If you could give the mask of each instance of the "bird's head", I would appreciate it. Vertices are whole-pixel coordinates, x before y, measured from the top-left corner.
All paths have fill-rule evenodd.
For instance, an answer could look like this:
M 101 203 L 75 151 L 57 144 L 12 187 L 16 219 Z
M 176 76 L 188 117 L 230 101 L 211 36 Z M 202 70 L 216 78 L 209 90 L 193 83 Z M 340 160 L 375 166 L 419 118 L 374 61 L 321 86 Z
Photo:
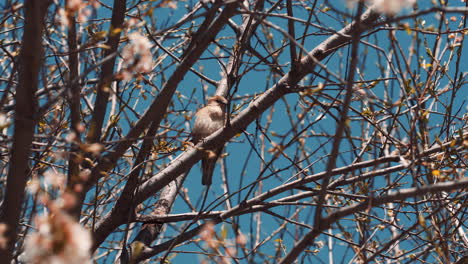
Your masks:
M 214 96 L 209 98 L 208 100 L 208 104 L 218 104 L 223 106 L 227 105 L 228 102 L 223 96 L 217 95 Z

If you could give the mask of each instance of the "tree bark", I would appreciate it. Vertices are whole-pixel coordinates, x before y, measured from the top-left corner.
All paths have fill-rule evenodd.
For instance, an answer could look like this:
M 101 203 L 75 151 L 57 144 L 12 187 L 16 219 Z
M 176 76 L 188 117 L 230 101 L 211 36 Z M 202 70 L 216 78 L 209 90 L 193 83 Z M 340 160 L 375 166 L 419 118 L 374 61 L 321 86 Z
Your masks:
M 8 229 L 5 235 L 8 241 L 6 248 L 0 248 L 0 258 L 3 263 L 10 263 L 12 259 L 17 235 L 17 231 L 19 224 L 19 219 L 24 198 L 24 193 L 26 184 L 30 171 L 28 164 L 31 151 L 31 147 L 37 120 L 36 112 L 37 108 L 37 101 L 35 95 L 38 88 L 39 80 L 39 71 L 42 60 L 42 42 L 41 38 L 44 25 L 44 20 L 50 1 L 44 1 L 26 0 L 24 6 L 24 14 L 25 20 L 20 57 L 20 65 L 18 86 L 16 90 L 15 99 L 15 110 L 14 127 L 13 144 L 11 148 L 9 170 L 7 178 L 6 192 L 0 217 L 0 222 L 5 223 Z

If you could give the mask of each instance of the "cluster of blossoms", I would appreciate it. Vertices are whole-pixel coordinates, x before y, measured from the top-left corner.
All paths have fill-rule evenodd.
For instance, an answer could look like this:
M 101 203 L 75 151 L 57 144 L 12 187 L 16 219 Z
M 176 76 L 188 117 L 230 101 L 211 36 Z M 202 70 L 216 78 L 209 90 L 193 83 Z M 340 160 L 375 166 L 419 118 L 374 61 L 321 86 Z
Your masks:
M 87 21 L 92 12 L 91 8 L 98 8 L 100 5 L 98 1 L 96 0 L 82 1 L 84 0 L 69 0 L 66 5 L 65 9 L 62 8 L 58 10 L 59 21 L 62 26 L 69 26 L 70 20 L 76 13 L 78 22 L 83 23 Z
M 25 240 L 24 261 L 31 264 L 46 264 L 44 263 L 57 264 L 61 263 L 74 264 L 91 263 L 90 250 L 92 243 L 91 236 L 88 230 L 84 228 L 52 202 L 48 202 L 46 207 L 50 210 L 47 214 L 35 217 L 35 224 L 37 231 L 29 235 Z
M 382 13 L 389 15 L 393 15 L 399 12 L 403 9 L 411 6 L 415 4 L 416 0 L 366 0 L 366 1 L 375 6 L 376 10 Z M 348 5 L 353 5 L 357 2 L 359 2 L 359 0 L 348 0 Z
M 66 211 L 76 205 L 76 192 L 80 192 L 83 188 L 81 184 L 75 184 L 73 189 L 67 189 L 67 176 L 62 173 L 55 168 L 50 168 L 43 173 L 41 178 L 37 173 L 33 172 L 31 179 L 27 184 L 27 189 L 30 194 L 36 197 L 46 210 L 45 214 L 34 217 L 34 231 L 30 232 L 25 239 L 23 254 L 20 257 L 21 262 L 33 264 L 72 264 L 91 263 L 91 251 L 92 241 L 91 236 L 88 230 L 80 225 L 77 221 L 66 213 Z M 78 145 L 82 151 L 97 156 L 103 151 L 103 146 L 99 144 L 81 144 L 75 133 L 71 132 L 66 138 L 67 142 Z M 73 178 L 79 181 L 85 181 L 89 178 L 91 171 L 88 169 L 83 169 Z M 2 235 L 5 231 L 7 227 L 0 225 L 0 248 L 7 243 Z M 77 127 L 80 132 L 84 132 L 84 126 L 80 124 Z M 57 159 L 65 158 L 65 154 L 56 154 Z M 56 194 L 56 196 L 52 198 L 52 194 Z
M 221 257 L 221 263 L 230 263 L 229 258 L 235 257 L 237 252 L 236 251 L 236 246 L 245 247 L 246 243 L 247 243 L 247 239 L 245 235 L 241 233 L 238 234 L 234 241 L 228 240 L 223 237 L 219 239 L 216 233 L 214 224 L 209 222 L 204 227 L 200 233 L 200 237 L 206 244 L 209 249 L 213 251 L 218 255 L 222 255 L 219 249 L 223 248 L 227 256 Z M 205 260 L 201 263 L 207 263 Z
M 147 73 L 151 71 L 153 65 L 151 49 L 151 44 L 149 40 L 144 36 L 137 32 L 133 32 L 128 35 L 128 39 L 130 40 L 129 44 L 125 46 L 122 52 L 123 64 L 123 69 L 121 73 L 121 77 L 125 80 L 129 80 L 132 76 L 132 72 L 143 73 Z
M 163 7 L 165 7 L 173 9 L 177 9 L 177 2 L 179 1 L 171 0 L 166 0 L 162 1 L 160 5 Z
M 65 212 L 66 209 L 71 207 L 76 204 L 76 198 L 73 191 L 65 191 L 66 181 L 66 176 L 52 169 L 43 173 L 43 183 L 38 179 L 37 175 L 33 175 L 32 179 L 28 184 L 28 191 L 33 195 L 37 195 L 39 201 L 47 208 L 47 212 L 40 216 L 34 217 L 35 230 L 28 235 L 25 240 L 24 253 L 20 258 L 22 262 L 33 264 L 63 264 L 61 263 L 72 264 L 91 263 L 90 251 L 92 243 L 91 235 L 87 229 L 83 227 Z M 58 198 L 54 200 L 50 199 L 49 190 L 52 189 L 57 190 L 59 194 Z M 89 172 L 85 170 L 80 173 L 79 177 L 84 178 L 88 177 Z
M 132 78 L 135 73 L 147 73 L 151 71 L 153 65 L 151 49 L 151 44 L 149 40 L 138 32 L 128 34 L 129 44 L 125 46 L 122 52 L 123 64 L 123 68 L 119 75 L 120 79 L 128 80 Z M 68 27 L 76 15 L 76 20 L 80 23 L 86 22 L 92 13 L 92 9 L 98 8 L 100 4 L 97 0 L 69 0 L 64 8 L 59 9 L 58 14 L 58 22 L 64 27 Z M 175 9 L 177 6 L 177 1 L 162 1 L 161 6 Z M 137 23 L 135 19 L 130 19 L 125 26 L 130 27 Z M 116 32 L 120 32 L 122 28 L 116 28 L 111 33 Z

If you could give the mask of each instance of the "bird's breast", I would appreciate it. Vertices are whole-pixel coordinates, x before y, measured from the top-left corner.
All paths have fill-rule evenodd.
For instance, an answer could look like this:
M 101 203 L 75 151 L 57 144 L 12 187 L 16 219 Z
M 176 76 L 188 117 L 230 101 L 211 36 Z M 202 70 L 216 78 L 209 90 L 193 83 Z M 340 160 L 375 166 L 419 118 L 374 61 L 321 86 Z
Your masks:
M 224 113 L 220 107 L 214 106 L 208 106 L 198 111 L 193 131 L 203 137 L 205 137 L 211 134 L 224 126 Z

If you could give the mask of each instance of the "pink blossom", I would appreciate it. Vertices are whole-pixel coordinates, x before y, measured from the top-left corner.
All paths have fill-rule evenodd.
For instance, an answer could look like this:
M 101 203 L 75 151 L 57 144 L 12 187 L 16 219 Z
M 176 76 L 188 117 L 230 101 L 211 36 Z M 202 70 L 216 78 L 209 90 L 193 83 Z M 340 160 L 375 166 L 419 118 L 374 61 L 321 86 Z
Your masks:
M 64 188 L 66 181 L 66 176 L 62 174 L 52 170 L 48 170 L 42 175 L 44 175 L 44 179 L 46 184 L 50 185 L 53 187 L 60 188 Z
M 69 19 L 68 19 L 66 10 L 62 8 L 58 9 L 58 19 L 57 19 L 59 23 L 62 27 L 68 27 L 70 23 Z
M 366 0 L 371 4 L 373 4 L 376 10 L 382 13 L 389 15 L 394 15 L 399 12 L 403 9 L 411 6 L 417 1 L 415 0 Z M 352 7 L 355 3 L 360 2 L 357 0 L 348 0 L 347 3 L 348 7 Z
M 236 238 L 236 243 L 242 247 L 244 247 L 245 246 L 247 242 L 247 238 L 243 233 L 239 233 L 237 237 Z
M 73 11 L 77 11 L 83 7 L 83 5 L 86 5 L 81 1 L 83 0 L 69 0 L 67 3 L 67 9 L 69 9 Z
M 415 2 L 417 0 L 373 0 L 373 3 L 378 11 L 389 15 L 393 15 L 397 13 L 403 9 L 412 6 Z
M 100 6 L 99 2 L 95 0 L 84 1 L 82 0 L 69 0 L 66 5 L 65 10 L 64 8 L 60 8 L 57 13 L 58 17 L 58 22 L 63 26 L 69 26 L 70 21 L 76 13 L 78 23 L 85 23 L 88 19 L 88 18 L 92 13 L 92 8 L 96 9 Z
M 130 43 L 124 47 L 122 53 L 123 61 L 124 61 L 123 65 L 124 71 L 121 73 L 124 79 L 128 80 L 130 76 L 128 72 L 146 73 L 151 71 L 153 63 L 152 58 L 152 54 L 150 49 L 152 45 L 148 39 L 144 36 L 137 32 L 133 32 L 128 36 Z
M 37 194 L 37 193 L 40 189 L 40 181 L 35 177 L 34 177 L 29 181 L 27 182 L 27 186 L 26 188 L 29 193 L 33 195 Z
M 25 243 L 25 262 L 33 264 L 59 263 L 74 264 L 91 263 L 90 249 L 92 243 L 89 231 L 84 228 L 55 206 L 49 206 L 50 213 L 42 216 L 36 217 L 35 222 L 37 231 L 27 236 Z

